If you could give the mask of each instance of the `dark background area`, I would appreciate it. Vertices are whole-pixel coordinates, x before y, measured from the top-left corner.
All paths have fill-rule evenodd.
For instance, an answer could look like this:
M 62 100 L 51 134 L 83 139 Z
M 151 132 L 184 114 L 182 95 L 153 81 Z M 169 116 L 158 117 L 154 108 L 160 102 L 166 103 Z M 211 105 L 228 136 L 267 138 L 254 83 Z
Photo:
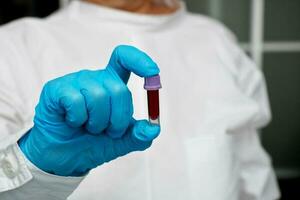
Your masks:
M 283 196 L 282 200 L 300 200 L 300 52 L 265 52 L 264 57 L 263 69 L 267 81 L 273 115 L 273 120 L 271 124 L 262 131 L 262 142 L 267 151 L 271 154 L 276 170 Z M 299 41 L 300 37 L 300 0 L 294 0 L 286 1 L 280 0 L 274 0 L 270 1 L 266 1 L 265 26 L 265 40 L 279 41 L 281 40 L 288 41 Z M 241 42 L 249 43 L 250 33 L 250 13 L 251 0 L 225 0 L 222 6 L 222 14 L 217 17 L 213 16 L 210 12 L 210 0 L 186 0 L 189 10 L 214 17 L 221 21 L 231 29 L 238 37 Z M 48 15 L 59 8 L 59 0 L 4 0 L 0 2 L 0 24 L 4 24 L 18 18 L 27 16 L 44 17 Z
M 4 0 L 0 1 L 0 24 L 3 24 L 15 19 L 26 16 L 31 16 L 44 17 L 48 15 L 59 7 L 59 3 L 58 0 Z

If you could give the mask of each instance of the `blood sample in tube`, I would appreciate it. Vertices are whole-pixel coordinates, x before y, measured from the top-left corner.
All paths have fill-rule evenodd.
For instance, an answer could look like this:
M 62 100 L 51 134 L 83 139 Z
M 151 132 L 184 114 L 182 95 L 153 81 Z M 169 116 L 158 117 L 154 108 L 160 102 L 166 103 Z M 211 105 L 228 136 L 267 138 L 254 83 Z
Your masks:
M 151 124 L 155 124 L 159 125 L 160 124 L 159 115 L 159 89 L 161 88 L 160 77 L 161 76 L 158 75 L 154 76 L 145 78 L 145 83 L 144 87 L 147 91 L 148 110 L 149 121 Z
M 159 123 L 159 90 L 148 90 L 147 92 L 148 108 L 148 113 L 150 122 L 153 121 L 158 121 Z

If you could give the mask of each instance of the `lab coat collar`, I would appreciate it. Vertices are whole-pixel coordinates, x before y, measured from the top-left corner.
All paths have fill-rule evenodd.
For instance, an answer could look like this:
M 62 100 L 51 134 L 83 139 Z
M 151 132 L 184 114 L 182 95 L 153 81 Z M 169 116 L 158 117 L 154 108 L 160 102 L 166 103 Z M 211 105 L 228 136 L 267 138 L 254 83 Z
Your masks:
M 102 20 L 109 21 L 113 21 L 136 26 L 140 28 L 158 28 L 166 27 L 171 24 L 174 24 L 174 22 L 178 22 L 178 19 L 182 18 L 186 12 L 186 6 L 184 2 L 180 1 L 180 8 L 175 12 L 171 14 L 154 15 L 148 14 L 144 14 L 134 13 L 117 9 L 96 5 L 83 1 L 77 0 L 72 2 L 71 2 L 69 6 L 66 10 L 73 16 L 78 16 L 86 18 L 89 18 L 89 20 L 104 21 Z

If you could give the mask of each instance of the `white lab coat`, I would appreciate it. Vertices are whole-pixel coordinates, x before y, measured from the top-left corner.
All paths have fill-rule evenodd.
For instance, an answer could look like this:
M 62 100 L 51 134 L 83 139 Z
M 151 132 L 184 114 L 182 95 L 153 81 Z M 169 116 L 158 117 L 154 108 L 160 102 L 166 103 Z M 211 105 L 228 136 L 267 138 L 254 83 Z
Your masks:
M 48 200 L 52 199 L 89 200 L 99 199 L 120 200 L 184 200 L 272 200 L 278 198 L 279 194 L 270 158 L 260 144 L 257 130 L 268 123 L 270 119 L 269 105 L 263 75 L 240 49 L 231 33 L 218 23 L 204 16 L 188 13 L 183 3 L 181 9 L 174 14 L 161 16 L 142 15 L 111 9 L 76 1 L 66 8 L 45 19 L 26 18 L 8 24 L 0 28 L 0 174 L 0 200 L 23 199 L 39 199 Z M 163 88 L 161 92 L 161 135 L 153 144 L 151 148 L 144 152 L 136 152 L 103 165 L 93 170 L 85 177 L 61 177 L 48 174 L 38 169 L 25 158 L 15 142 L 32 127 L 34 111 L 43 84 L 50 79 L 83 69 L 100 69 L 105 67 L 113 48 L 120 44 L 133 45 L 147 52 L 160 66 Z M 134 97 L 135 117 L 140 118 L 147 118 L 146 100 L 142 79 L 132 75 L 129 85 Z

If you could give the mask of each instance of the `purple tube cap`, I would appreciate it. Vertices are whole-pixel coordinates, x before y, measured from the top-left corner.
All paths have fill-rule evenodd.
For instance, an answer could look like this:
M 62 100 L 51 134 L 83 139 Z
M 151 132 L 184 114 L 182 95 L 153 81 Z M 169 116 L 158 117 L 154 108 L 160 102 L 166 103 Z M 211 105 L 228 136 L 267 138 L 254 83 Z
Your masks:
M 161 87 L 160 76 L 158 75 L 154 75 L 156 76 L 147 77 L 145 78 L 144 89 L 147 90 L 157 90 L 161 88 L 162 86 Z

